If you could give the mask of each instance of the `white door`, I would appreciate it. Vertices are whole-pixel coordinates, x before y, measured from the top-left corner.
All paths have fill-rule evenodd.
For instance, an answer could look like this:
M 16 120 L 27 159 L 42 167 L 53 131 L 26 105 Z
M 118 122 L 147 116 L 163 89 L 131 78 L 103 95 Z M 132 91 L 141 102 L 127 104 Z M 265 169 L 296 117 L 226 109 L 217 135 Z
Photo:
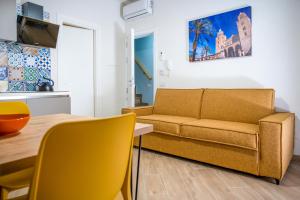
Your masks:
M 59 90 L 70 91 L 71 99 L 71 113 L 75 115 L 88 116 L 94 116 L 94 49 L 93 45 L 94 45 L 93 31 L 91 30 L 75 27 L 63 25 L 60 30 L 60 35 L 58 53 L 58 86 Z
M 135 36 L 134 29 L 130 29 L 130 30 L 127 34 L 126 43 L 127 51 L 126 49 L 127 57 L 127 106 L 134 107 L 135 105 L 135 81 L 134 76 L 135 78 L 134 69 L 135 64 L 134 53 L 134 42 Z

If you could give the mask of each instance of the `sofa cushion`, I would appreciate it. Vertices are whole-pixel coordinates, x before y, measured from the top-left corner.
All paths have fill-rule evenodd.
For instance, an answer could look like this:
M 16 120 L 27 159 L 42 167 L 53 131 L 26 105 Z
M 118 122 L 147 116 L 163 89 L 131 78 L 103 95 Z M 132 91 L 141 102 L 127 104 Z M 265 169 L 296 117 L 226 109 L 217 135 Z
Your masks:
M 153 112 L 155 114 L 180 116 L 196 118 L 200 118 L 200 113 L 203 90 L 204 89 L 157 89 L 156 95 Z
M 235 146 L 241 147 L 249 149 L 257 149 L 257 144 L 258 138 L 257 140 L 259 130 L 259 126 L 255 124 L 251 124 L 235 122 L 224 121 L 205 119 L 183 123 L 181 127 L 181 132 L 180 134 L 182 137 L 218 143 Z
M 144 123 L 153 124 L 154 128 L 154 132 L 156 132 L 174 135 L 179 135 L 180 131 L 180 125 L 185 122 L 188 122 L 197 120 L 196 118 L 182 117 L 178 116 L 162 115 L 152 114 L 154 115 L 142 116 L 137 117 L 137 122 Z
M 274 89 L 206 89 L 203 94 L 203 98 L 201 112 L 201 119 L 211 119 L 240 122 L 258 124 L 258 121 L 264 117 L 273 113 L 274 111 Z

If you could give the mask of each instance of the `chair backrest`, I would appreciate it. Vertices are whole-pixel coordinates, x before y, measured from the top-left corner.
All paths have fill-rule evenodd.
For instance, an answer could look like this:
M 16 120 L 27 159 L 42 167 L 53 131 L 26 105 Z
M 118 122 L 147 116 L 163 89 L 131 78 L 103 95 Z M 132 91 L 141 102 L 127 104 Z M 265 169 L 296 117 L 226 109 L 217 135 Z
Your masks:
M 200 118 L 201 101 L 202 99 L 203 89 L 170 89 L 160 88 L 158 89 L 157 90 L 156 95 L 153 112 L 155 114 L 172 115 L 190 117 L 196 118 Z
M 30 114 L 30 112 L 29 108 L 26 103 L 20 102 L 0 102 L 0 114 L 2 115 L 19 114 Z
M 131 159 L 135 121 L 135 114 L 130 114 L 104 119 L 63 123 L 55 126 L 47 132 L 41 144 L 37 160 L 35 172 L 30 192 L 29 200 L 80 200 L 84 199 L 93 200 L 106 199 L 104 200 L 114 199 L 122 189 L 124 199 L 131 199 L 130 192 Z M 127 188 L 123 188 L 125 184 Z
M 206 119 L 212 119 L 229 121 L 233 121 L 257 124 L 260 119 L 274 112 L 274 93 L 275 93 L 273 89 L 205 89 L 203 96 L 201 112 L 201 118 Z

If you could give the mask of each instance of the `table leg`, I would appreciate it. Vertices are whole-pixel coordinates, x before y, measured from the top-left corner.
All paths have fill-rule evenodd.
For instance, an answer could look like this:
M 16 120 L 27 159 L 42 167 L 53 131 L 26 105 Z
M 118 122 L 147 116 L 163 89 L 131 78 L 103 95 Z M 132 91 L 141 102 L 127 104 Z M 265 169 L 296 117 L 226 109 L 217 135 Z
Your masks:
M 140 135 L 139 138 L 139 143 L 138 156 L 137 169 L 136 184 L 135 199 L 136 200 L 137 200 L 138 192 L 139 177 L 140 161 L 141 152 L 142 144 L 142 135 Z

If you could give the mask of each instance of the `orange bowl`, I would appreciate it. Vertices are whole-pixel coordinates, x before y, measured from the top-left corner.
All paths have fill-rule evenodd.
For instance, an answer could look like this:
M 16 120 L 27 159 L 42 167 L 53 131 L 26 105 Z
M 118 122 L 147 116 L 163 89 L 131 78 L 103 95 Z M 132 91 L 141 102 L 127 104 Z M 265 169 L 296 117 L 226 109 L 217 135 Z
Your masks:
M 17 133 L 18 132 L 27 124 L 30 118 L 30 115 L 28 114 L 13 114 L 1 115 L 0 113 L 0 136 Z

